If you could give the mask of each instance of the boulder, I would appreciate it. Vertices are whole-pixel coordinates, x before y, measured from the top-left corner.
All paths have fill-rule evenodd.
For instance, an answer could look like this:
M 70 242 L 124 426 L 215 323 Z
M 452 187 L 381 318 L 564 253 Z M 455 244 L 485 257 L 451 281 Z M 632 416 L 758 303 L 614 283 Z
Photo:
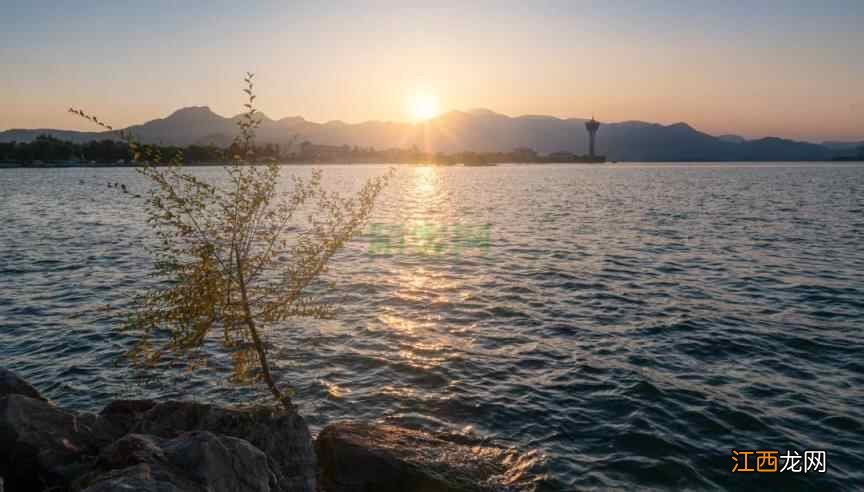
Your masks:
M 266 454 L 243 439 L 225 436 L 217 436 L 209 432 L 192 432 L 166 442 L 163 448 L 167 462 L 181 470 L 195 482 L 202 484 L 204 490 L 211 492 L 267 492 L 277 489 L 277 479 L 271 468 Z M 279 490 L 296 490 L 288 488 Z
M 197 485 L 192 484 L 184 484 L 182 489 L 172 481 L 154 477 L 151 466 L 147 464 L 140 464 L 128 468 L 110 471 L 98 476 L 92 484 L 81 490 L 85 492 L 114 492 L 118 491 L 141 492 L 181 492 L 198 491 Z
M 163 439 L 157 437 L 137 434 L 128 434 L 101 450 L 98 463 L 101 468 L 112 470 L 128 468 L 140 464 L 158 464 L 166 462 L 165 454 L 162 448 Z
M 119 435 L 99 417 L 93 414 L 65 411 L 44 400 L 31 398 L 18 393 L 0 397 L 0 475 L 5 478 L 7 487 L 12 490 L 40 490 L 44 487 L 68 482 L 84 472 L 98 455 L 98 450 L 116 439 Z
M 282 491 L 317 492 L 317 466 L 311 435 L 303 419 L 296 411 L 257 407 L 247 409 L 227 408 L 192 402 L 156 402 L 148 400 L 118 400 L 110 403 L 97 415 L 63 410 L 41 397 L 33 387 L 10 371 L 0 369 L 0 481 L 5 480 L 6 489 L 17 491 L 78 490 L 207 491 Z
M 99 415 L 62 410 L 40 396 L 33 387 L 10 372 L 0 369 L 0 492 L 5 488 L 12 491 L 68 490 L 92 492 L 123 490 L 145 492 L 318 492 L 319 474 L 322 492 L 478 492 L 535 490 L 536 464 L 542 461 L 535 455 L 520 455 L 512 450 L 467 436 L 440 435 L 386 425 L 362 423 L 337 423 L 324 428 L 314 446 L 305 420 L 296 411 L 264 407 L 226 408 L 196 402 L 156 402 L 148 400 L 116 400 L 105 407 Z
M 208 404 L 175 401 L 156 404 L 138 416 L 132 429 L 135 433 L 171 438 L 188 431 L 206 431 L 247 441 L 266 455 L 276 479 L 276 490 L 311 492 L 317 492 L 317 465 L 311 435 L 303 418 L 295 411 L 275 410 L 267 407 L 237 408 L 224 408 Z M 144 408 L 144 404 L 135 408 Z
M 126 432 L 131 431 L 141 418 L 142 415 L 154 407 L 157 403 L 152 400 L 115 400 L 111 402 L 103 408 L 99 415 L 116 427 Z
M 35 399 L 46 400 L 34 387 L 24 380 L 19 377 L 13 372 L 4 368 L 0 367 L 0 397 L 12 394 L 17 394 L 27 396 Z
M 343 422 L 329 425 L 317 436 L 316 447 L 321 473 L 320 477 L 322 489 L 327 492 L 473 492 L 530 490 L 534 489 L 525 473 L 539 461 L 537 456 L 521 455 L 510 449 L 490 445 L 478 440 L 452 439 L 423 432 L 387 425 Z
M 149 491 L 222 492 L 266 492 L 277 491 L 276 478 L 269 466 L 267 455 L 244 440 L 199 431 L 186 433 L 172 439 L 162 439 L 157 437 L 133 434 L 125 436 L 102 452 L 97 470 L 76 486 L 90 492 L 121 490 Z

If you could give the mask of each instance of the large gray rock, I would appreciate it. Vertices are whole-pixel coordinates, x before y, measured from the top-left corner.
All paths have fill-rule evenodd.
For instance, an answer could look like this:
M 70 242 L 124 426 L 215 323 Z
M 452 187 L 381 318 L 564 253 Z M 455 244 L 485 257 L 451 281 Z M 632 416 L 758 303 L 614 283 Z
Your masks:
M 67 483 L 83 473 L 96 458 L 99 449 L 112 442 L 120 435 L 102 419 L 92 414 L 65 411 L 46 401 L 16 394 L 0 397 L 0 475 L 5 478 L 7 487 L 12 490 L 40 490 L 44 487 Z
M 276 490 L 307 492 L 317 492 L 317 465 L 311 435 L 303 418 L 294 411 L 275 410 L 263 407 L 257 407 L 246 409 L 224 408 L 212 405 L 190 402 L 174 402 L 156 403 L 145 401 L 125 401 L 110 405 L 99 414 L 114 425 L 135 433 L 170 438 L 189 431 L 207 431 L 217 434 L 234 437 L 247 441 L 266 455 L 269 461 L 269 465 L 276 478 Z
M 179 491 L 190 492 L 269 492 L 277 490 L 276 479 L 263 452 L 245 441 L 237 438 L 215 435 L 209 432 L 189 432 L 172 439 L 133 434 L 129 434 L 103 450 L 97 471 L 77 486 L 89 492 L 128 490 L 155 492 Z
M 158 403 L 146 400 L 119 400 L 111 403 L 98 415 L 66 411 L 45 400 L 33 387 L 10 371 L 0 368 L 0 483 L 13 491 L 66 490 L 87 490 L 94 492 L 113 490 L 170 491 L 282 491 L 317 492 L 317 466 L 311 436 L 304 420 L 295 412 L 258 407 L 247 409 L 232 409 L 191 402 Z
M 172 477 L 167 479 L 163 476 L 155 477 L 149 464 L 140 464 L 129 468 L 109 471 L 95 478 L 93 482 L 81 492 L 115 492 L 119 491 L 130 492 L 189 492 L 198 490 L 197 485 L 189 483 L 179 486 L 175 483 L 176 479 Z
M 24 380 L 19 377 L 13 372 L 7 369 L 0 367 L 0 397 L 12 394 L 17 394 L 27 396 L 31 398 L 44 400 L 45 399 L 34 387 Z
M 128 434 L 101 450 L 98 464 L 101 469 L 115 470 L 127 468 L 140 464 L 159 464 L 167 461 L 163 447 L 164 439 L 153 436 L 134 434 Z
M 203 485 L 204 489 L 209 492 L 268 492 L 277 488 L 277 478 L 270 468 L 268 457 L 259 449 L 244 440 L 226 436 L 217 436 L 209 432 L 193 432 L 167 442 L 163 447 L 166 461 L 185 472 L 192 480 Z
M 386 425 L 362 423 L 336 423 L 328 426 L 319 434 L 316 445 L 321 472 L 321 485 L 326 492 L 460 492 L 534 490 L 533 479 L 527 475 L 540 459 L 535 455 L 520 455 L 513 450 L 483 444 L 478 441 L 448 439 L 423 432 Z
M 158 404 L 152 400 L 114 400 L 104 407 L 99 415 L 121 430 L 125 433 L 130 432 L 138 423 L 145 413 Z

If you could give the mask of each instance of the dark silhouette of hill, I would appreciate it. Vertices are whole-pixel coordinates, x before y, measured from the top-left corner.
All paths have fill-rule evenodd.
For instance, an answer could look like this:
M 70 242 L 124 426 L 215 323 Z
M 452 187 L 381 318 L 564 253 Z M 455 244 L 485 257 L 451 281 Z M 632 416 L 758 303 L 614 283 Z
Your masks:
M 732 134 L 727 134 L 725 135 L 721 135 L 716 138 L 726 142 L 737 143 L 742 143 L 748 140 L 741 136 Z
M 316 144 L 384 148 L 418 148 L 449 153 L 468 151 L 483 152 L 506 152 L 518 148 L 531 148 L 542 154 L 564 151 L 579 154 L 587 154 L 587 137 L 584 125 L 586 119 L 572 118 L 564 119 L 542 115 L 506 116 L 487 109 L 474 109 L 467 111 L 451 111 L 425 123 L 371 121 L 353 124 L 336 121 L 321 123 L 312 122 L 298 116 L 274 120 L 262 115 L 263 120 L 258 132 L 258 142 L 279 144 L 285 148 L 293 142 L 309 141 Z M 598 151 L 612 160 L 635 161 L 729 161 L 752 160 L 824 160 L 832 158 L 832 150 L 828 146 L 775 138 L 749 140 L 733 135 L 717 137 L 696 130 L 685 123 L 666 125 L 636 121 L 603 124 L 597 136 Z M 170 145 L 214 144 L 222 146 L 230 144 L 236 134 L 236 117 L 226 118 L 215 113 L 207 107 L 189 107 L 178 110 L 167 117 L 127 128 L 142 142 Z M 82 142 L 112 137 L 109 133 L 39 129 L 0 131 L 0 142 L 31 141 L 41 134 L 47 134 L 63 140 Z
M 855 142 L 833 141 L 826 141 L 821 144 L 835 151 L 844 151 L 855 150 L 863 146 L 864 146 L 864 141 Z

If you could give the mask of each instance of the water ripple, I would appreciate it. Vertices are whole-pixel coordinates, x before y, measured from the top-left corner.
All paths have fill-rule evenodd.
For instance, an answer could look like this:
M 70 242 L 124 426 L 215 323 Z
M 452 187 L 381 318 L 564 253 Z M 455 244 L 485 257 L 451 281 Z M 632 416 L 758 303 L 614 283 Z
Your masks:
M 337 257 L 328 279 L 340 286 L 333 299 L 344 309 L 337 320 L 286 322 L 274 340 L 279 375 L 297 389 L 299 403 L 314 429 L 339 418 L 367 418 L 440 432 L 478 434 L 536 452 L 526 467 L 542 463 L 549 471 L 541 490 L 624 489 L 701 489 L 856 490 L 863 485 L 864 347 L 860 330 L 864 319 L 863 166 L 791 165 L 736 165 L 502 166 L 495 168 L 401 168 L 372 221 L 413 230 L 451 230 L 439 253 L 420 237 L 407 236 L 402 250 L 370 256 L 371 233 L 362 235 Z M 144 185 L 135 174 L 123 169 L 56 169 L 0 171 L 0 351 L 2 364 L 22 373 L 58 403 L 91 410 L 116 396 L 196 397 L 231 403 L 260 398 L 255 392 L 223 383 L 229 360 L 214 354 L 210 372 L 171 374 L 166 381 L 138 383 L 135 372 L 112 364 L 129 342 L 96 314 L 104 304 L 122 305 L 149 280 L 150 261 L 143 247 L 151 238 L 134 203 L 105 189 L 105 182 L 122 182 L 134 190 Z M 827 450 L 828 474 L 731 475 L 730 449 Z M 377 166 L 327 166 L 324 177 L 332 189 L 356 189 L 364 177 L 384 172 Z M 486 247 L 471 227 L 490 226 Z M 218 180 L 218 169 L 195 171 Z

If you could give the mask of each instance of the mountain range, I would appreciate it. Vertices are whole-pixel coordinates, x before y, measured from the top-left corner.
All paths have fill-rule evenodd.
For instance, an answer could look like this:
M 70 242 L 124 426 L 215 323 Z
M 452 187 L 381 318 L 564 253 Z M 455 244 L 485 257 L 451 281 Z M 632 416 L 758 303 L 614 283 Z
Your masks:
M 372 121 L 354 124 L 335 121 L 316 123 L 297 116 L 274 120 L 260 114 L 262 122 L 257 134 L 258 142 L 278 144 L 287 149 L 293 143 L 307 141 L 321 145 L 347 145 L 381 149 L 418 147 L 436 152 L 509 152 L 516 148 L 531 148 L 540 153 L 567 152 L 587 154 L 588 141 L 583 119 L 533 115 L 511 117 L 485 109 L 452 111 L 422 123 Z M 840 152 L 861 144 L 851 142 L 828 142 L 816 144 L 772 137 L 751 140 L 735 135 L 713 136 L 695 129 L 685 123 L 666 125 L 637 121 L 603 123 L 597 136 L 597 150 L 611 160 L 630 161 L 789 161 L 826 160 Z M 182 108 L 168 116 L 127 128 L 141 142 L 171 145 L 214 144 L 222 146 L 230 144 L 237 132 L 236 122 L 240 116 L 222 117 L 204 106 Z M 44 133 L 63 140 L 78 142 L 115 138 L 111 132 L 87 132 L 47 129 L 24 130 L 15 129 L 0 132 L 0 142 L 29 142 Z

